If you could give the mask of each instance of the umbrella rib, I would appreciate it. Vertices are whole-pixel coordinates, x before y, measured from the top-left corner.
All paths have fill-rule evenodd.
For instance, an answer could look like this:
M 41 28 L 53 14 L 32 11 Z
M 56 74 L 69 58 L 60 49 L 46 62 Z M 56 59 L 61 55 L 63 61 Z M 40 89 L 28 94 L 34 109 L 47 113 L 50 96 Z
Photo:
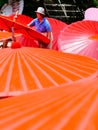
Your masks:
M 58 67 L 63 69 L 61 70 L 68 71 L 69 73 L 74 74 L 76 76 L 80 77 L 80 78 L 84 78 L 85 77 L 79 74 L 74 72 L 73 71 L 62 66 L 63 63 L 61 65 L 54 63 L 54 62 L 50 61 L 50 63 Z M 70 65 L 70 62 L 68 62 L 68 64 L 66 64 L 67 66 L 70 66 L 71 68 L 75 68 L 75 70 L 78 70 L 83 71 L 71 65 Z M 48 59 L 46 59 L 48 63 Z M 88 72 L 87 74 L 89 74 Z M 86 73 L 85 71 L 84 71 Z M 43 59 L 43 58 L 42 58 Z M 65 64 L 64 64 L 65 65 Z M 75 64 L 76 65 L 76 64 Z
M 13 70 L 14 65 L 15 55 L 13 55 L 10 65 L 8 72 L 8 76 L 6 81 L 4 93 L 8 93 L 9 91 L 10 84 Z
M 38 88 L 42 89 L 44 87 L 42 85 L 35 74 L 34 73 L 34 72 L 31 68 L 29 64 L 26 60 L 24 56 L 22 54 L 21 56 L 23 59 L 25 64 L 28 69 L 28 70 L 30 73 L 30 75 L 34 78 L 35 82 L 38 87 Z
M 57 82 L 53 80 L 53 78 L 42 69 L 38 64 L 33 61 L 33 63 L 31 59 L 29 59 L 34 65 L 35 63 L 35 65 L 40 71 L 41 74 L 42 72 L 45 76 L 46 77 L 56 86 L 58 86 L 58 83 Z M 42 63 L 45 65 L 47 64 Z M 36 58 L 33 59 L 36 60 Z M 40 61 L 39 61 L 40 63 L 42 62 Z M 28 56 L 28 58 L 29 58 L 29 57 Z M 38 59 L 37 60 L 38 62 Z
M 48 65 L 44 63 L 39 59 L 37 57 L 37 59 L 33 57 L 34 59 L 34 60 L 38 61 L 42 64 L 48 68 L 50 69 L 48 70 L 51 70 L 56 73 L 56 75 L 60 76 L 61 77 L 65 80 L 67 80 L 67 82 L 72 82 L 72 80 L 63 75 L 53 68 Z M 52 79 L 53 84 L 57 86 L 59 85 L 49 76 L 49 73 L 48 75 L 45 71 L 44 72 L 42 68 L 41 70 L 51 81 Z M 31 61 L 33 63 L 35 62 L 31 60 L 29 54 L 28 57 Z M 40 67 L 36 64 L 36 65 L 38 68 Z M 46 59 L 45 58 L 45 60 L 46 60 Z M 48 60 L 48 62 L 49 62 L 49 61 Z
M 28 90 L 24 76 L 22 69 L 21 62 L 21 61 L 18 54 L 17 55 L 18 60 L 18 64 L 20 75 L 20 79 L 22 84 L 22 88 L 23 87 L 25 92 L 28 92 Z M 20 53 L 21 53 L 21 52 L 20 51 Z

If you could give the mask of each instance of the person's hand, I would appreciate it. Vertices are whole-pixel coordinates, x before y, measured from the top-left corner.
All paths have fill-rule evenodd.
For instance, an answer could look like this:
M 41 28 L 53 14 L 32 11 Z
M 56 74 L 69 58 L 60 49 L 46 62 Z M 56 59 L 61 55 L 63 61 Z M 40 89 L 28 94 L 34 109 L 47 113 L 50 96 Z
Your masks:
M 28 27 L 31 25 L 27 24 Z
M 16 15 L 13 17 L 16 19 L 19 17 Z

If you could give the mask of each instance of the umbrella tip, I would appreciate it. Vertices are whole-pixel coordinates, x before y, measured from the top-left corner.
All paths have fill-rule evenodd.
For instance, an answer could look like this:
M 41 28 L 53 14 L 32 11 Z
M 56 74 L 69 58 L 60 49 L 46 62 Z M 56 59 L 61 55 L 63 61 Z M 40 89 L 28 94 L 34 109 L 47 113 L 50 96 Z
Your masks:
M 22 47 L 20 43 L 18 42 L 13 41 L 11 45 L 11 48 L 14 49 L 21 48 Z

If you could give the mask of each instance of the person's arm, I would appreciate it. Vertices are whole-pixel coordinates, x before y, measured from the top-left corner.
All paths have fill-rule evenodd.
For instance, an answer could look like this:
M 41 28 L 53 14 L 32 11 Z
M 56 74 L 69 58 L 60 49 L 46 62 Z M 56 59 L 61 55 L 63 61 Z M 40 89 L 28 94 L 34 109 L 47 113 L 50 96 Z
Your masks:
M 52 32 L 47 32 L 47 38 L 50 39 L 51 42 L 53 40 L 52 36 Z
M 51 26 L 48 20 L 46 20 L 46 25 L 47 35 L 46 35 L 50 40 L 51 42 L 53 39 Z
M 27 24 L 28 27 L 35 26 L 35 23 L 36 19 L 32 20 L 29 24 Z

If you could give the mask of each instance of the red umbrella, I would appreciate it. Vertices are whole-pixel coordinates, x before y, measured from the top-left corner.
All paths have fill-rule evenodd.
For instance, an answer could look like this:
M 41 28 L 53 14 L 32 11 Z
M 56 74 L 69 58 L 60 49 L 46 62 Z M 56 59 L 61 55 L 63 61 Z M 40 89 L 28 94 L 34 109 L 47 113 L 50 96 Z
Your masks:
M 50 24 L 52 29 L 53 39 L 52 46 L 53 44 L 52 49 L 57 50 L 58 50 L 58 37 L 62 29 L 66 27 L 68 25 L 66 24 L 65 23 L 60 21 L 53 18 L 47 18 L 47 20 L 48 20 Z M 22 35 L 22 36 L 18 38 L 20 39 L 18 39 L 21 43 L 23 46 L 38 47 L 38 43 L 37 43 L 36 39 L 31 39 L 26 37 Z M 30 22 L 31 22 L 32 19 L 33 21 L 33 18 L 23 15 L 18 15 L 17 22 L 19 22 L 26 25 Z M 14 15 L 13 15 L 9 17 L 11 18 L 9 19 L 13 19 Z
M 38 42 L 36 39 L 28 37 L 24 35 L 19 35 L 21 36 L 17 37 L 17 41 L 19 41 L 20 42 L 22 46 L 29 47 L 39 47 Z M 22 24 L 28 26 L 26 25 L 32 21 L 34 19 L 30 17 L 25 15 L 19 15 L 18 13 L 16 21 Z M 12 15 L 8 17 L 11 18 L 9 19 L 13 20 L 15 15 Z M 33 29 L 35 28 L 33 27 L 32 27 Z
M 13 33 L 13 31 L 17 33 L 21 33 L 28 37 L 32 38 L 32 36 L 34 40 L 35 39 L 39 41 L 41 41 L 47 44 L 49 43 L 49 39 L 40 33 L 39 33 L 33 29 L 29 27 L 27 27 L 27 26 L 22 24 L 22 23 L 17 22 L 16 20 L 12 20 L 7 17 L 1 16 L 0 17 L 0 28 L 1 28 L 7 31 L 12 31 Z
M 17 17 L 16 22 L 18 22 L 24 25 L 26 25 L 34 19 L 26 15 L 21 14 L 17 14 Z M 8 18 L 11 20 L 13 20 L 15 15 L 10 15 Z
M 39 45 L 37 40 L 32 38 L 32 39 L 28 37 L 25 36 L 25 35 L 21 35 L 17 37 L 17 41 L 19 41 L 23 47 L 37 47 L 38 49 Z
M 66 85 L 63 85 L 57 88 L 51 88 L 37 91 L 30 94 L 23 95 L 16 97 L 9 98 L 1 100 L 0 101 L 0 127 L 2 130 L 6 129 L 13 130 L 11 129 L 23 130 L 27 129 L 32 130 L 70 130 L 74 129 L 79 130 L 89 130 L 98 129 L 98 125 L 97 121 L 98 115 L 98 87 L 98 78 L 89 78 L 84 80 L 78 81 L 74 83 Z
M 57 50 L 58 50 L 58 37 L 63 29 L 67 26 L 67 24 L 59 20 L 57 20 L 53 18 L 47 18 L 51 26 L 53 35 L 53 39 L 52 46 L 53 44 L 52 49 Z
M 52 30 L 53 37 L 52 48 L 54 50 L 58 50 L 58 37 L 62 29 L 68 25 L 58 20 L 51 18 L 47 18 L 47 19 L 49 22 L 51 26 Z M 37 47 L 38 47 L 38 43 L 37 43 L 36 39 L 31 39 L 26 37 L 22 35 L 23 36 L 20 36 L 18 40 L 19 40 L 22 45 L 22 46 Z M 25 16 L 24 18 L 21 14 L 20 16 L 19 22 L 25 23 L 23 22 L 25 21 L 21 19 L 24 19 L 25 19 L 26 22 L 26 18 Z M 28 16 L 27 19 L 29 20 Z M 22 16 L 22 18 L 21 17 Z
M 24 93 L 28 93 L 28 92 L 40 89 L 54 87 L 54 86 L 57 87 L 62 84 L 66 84 L 71 83 L 78 80 L 89 77 L 91 75 L 96 72 L 97 69 L 98 71 L 98 65 L 97 61 L 93 60 L 89 58 L 76 55 L 69 54 L 51 50 L 45 49 L 33 48 L 25 47 L 27 48 L 23 47 L 19 49 L 13 49 L 9 48 L 0 50 L 0 96 L 18 95 Z
M 78 54 L 90 57 L 97 59 L 98 59 L 98 22 L 96 21 L 90 21 L 84 20 L 86 21 L 79 21 L 71 24 L 65 28 L 62 32 L 59 37 L 59 50 L 65 52 Z

